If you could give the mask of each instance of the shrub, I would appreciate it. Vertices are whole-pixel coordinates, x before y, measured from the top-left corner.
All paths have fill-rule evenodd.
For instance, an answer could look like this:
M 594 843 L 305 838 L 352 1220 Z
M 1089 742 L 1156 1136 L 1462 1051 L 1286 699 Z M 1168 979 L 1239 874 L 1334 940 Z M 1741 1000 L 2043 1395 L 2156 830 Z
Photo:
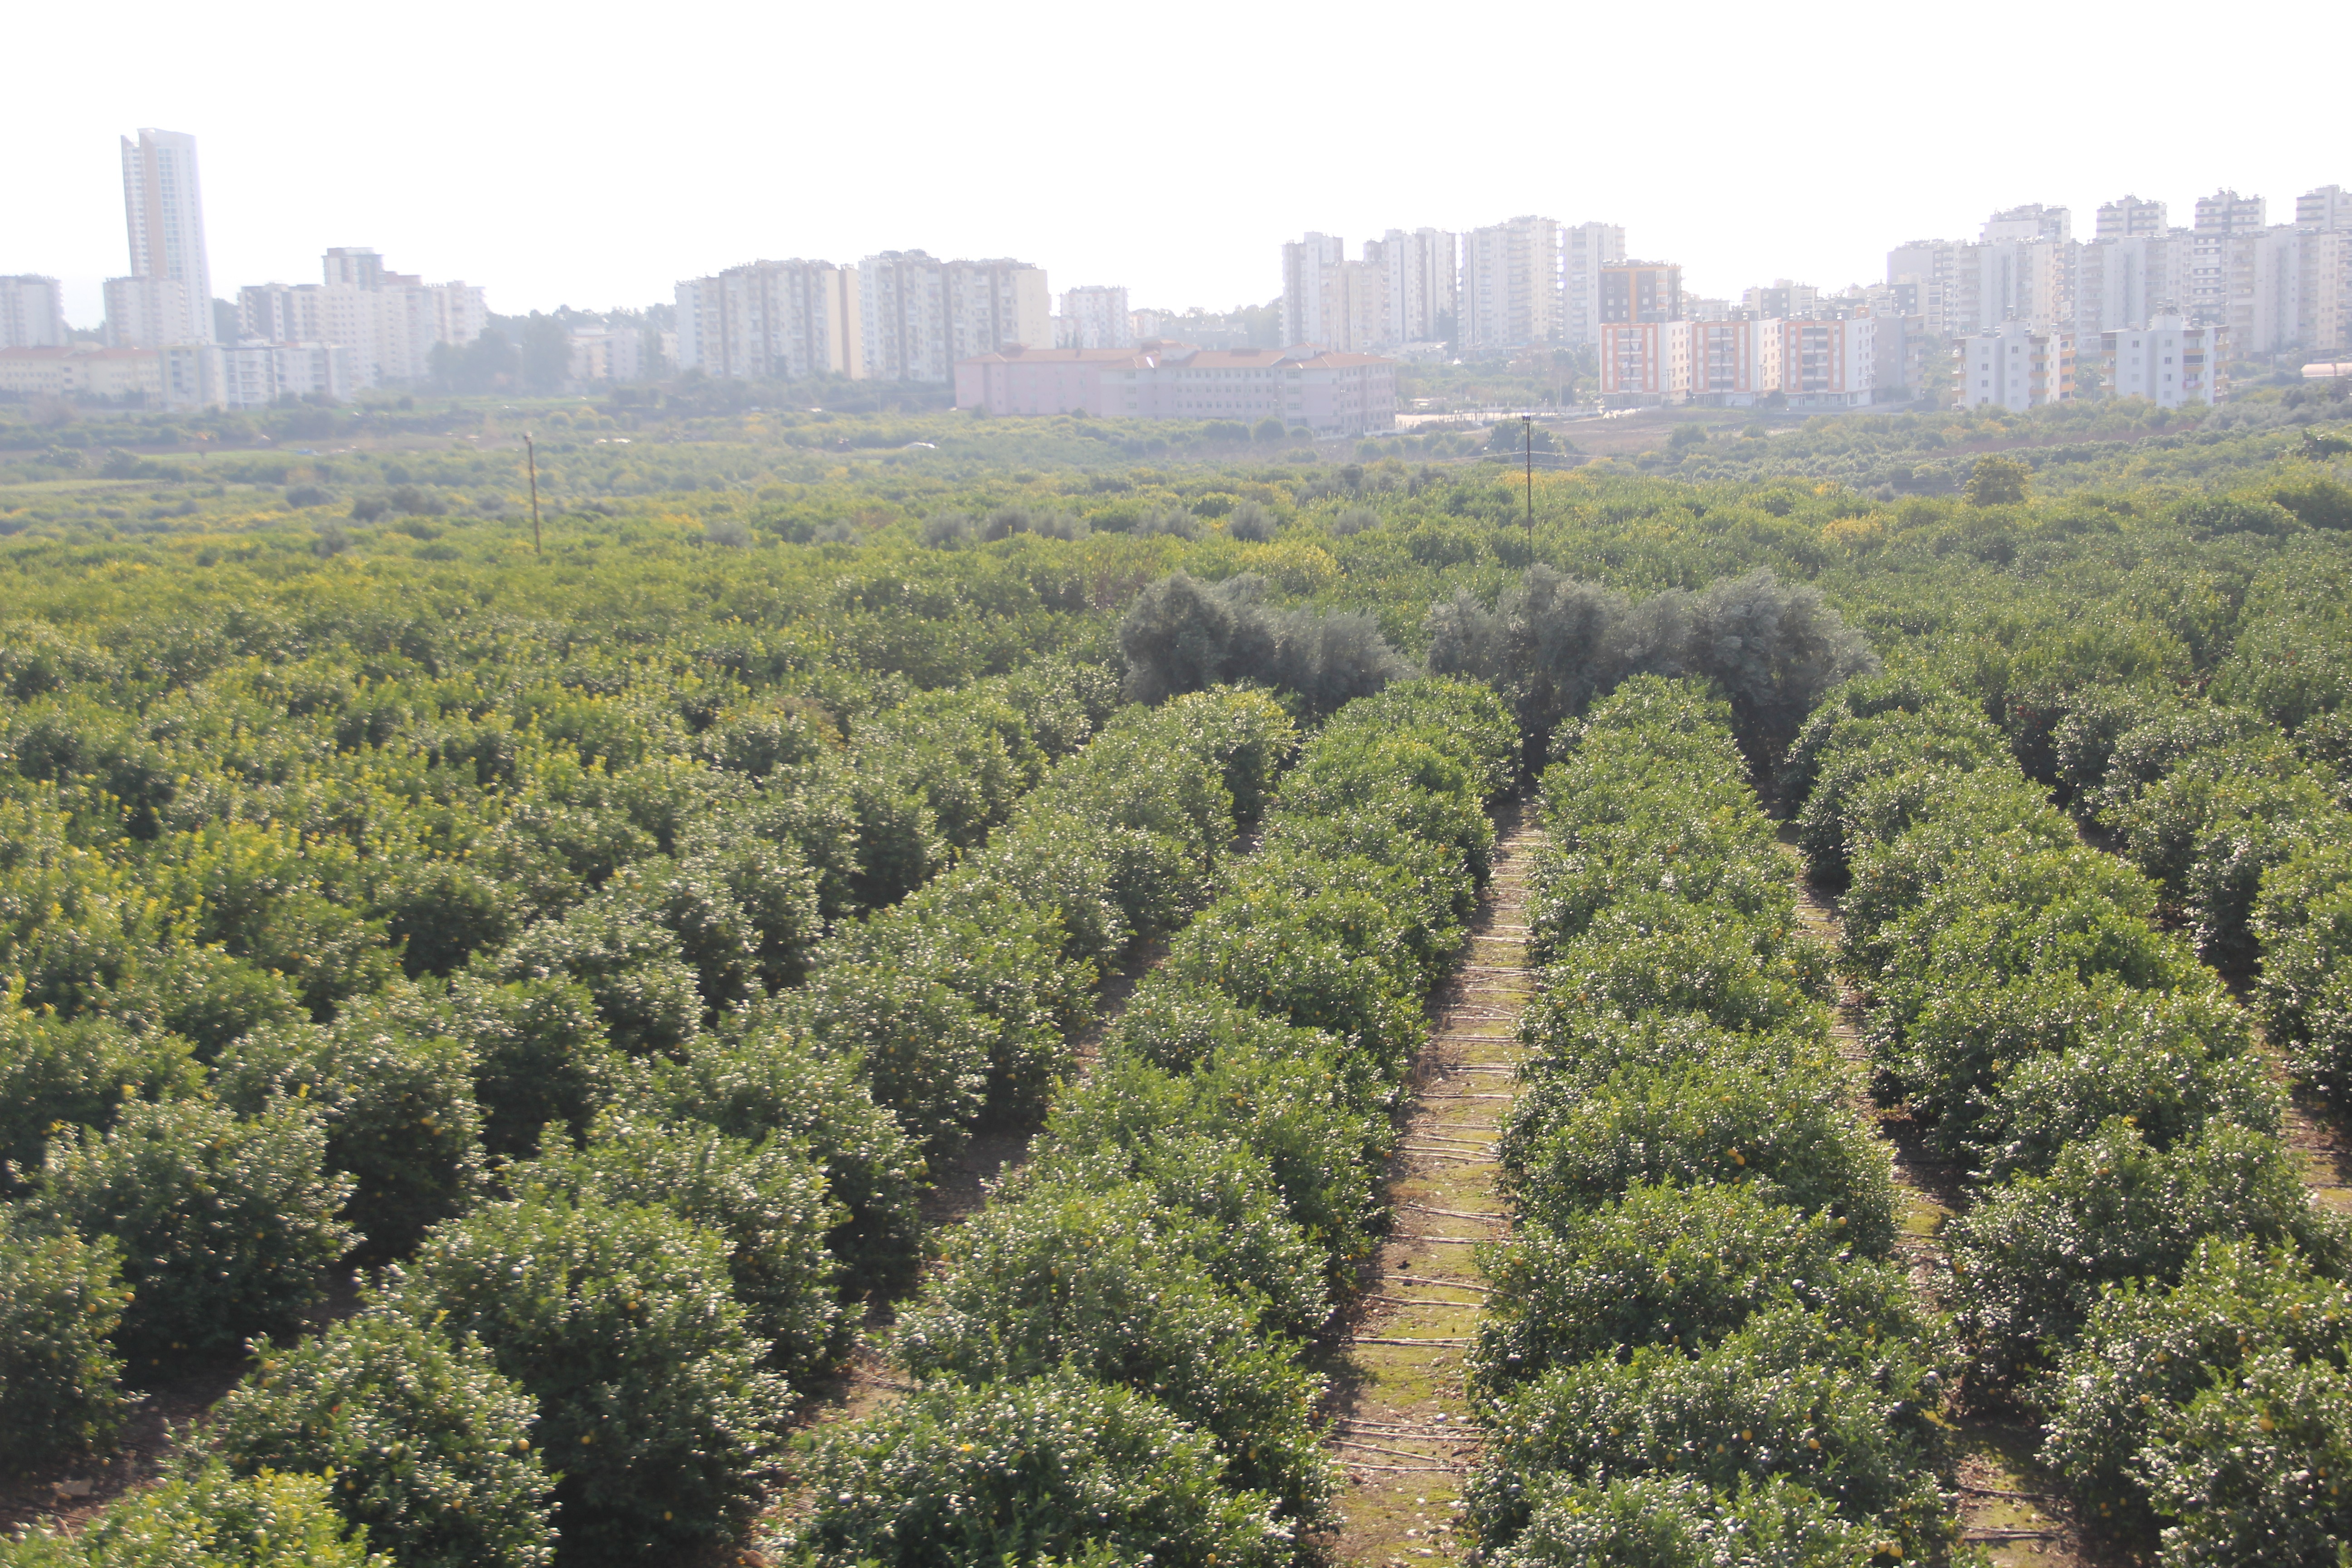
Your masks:
M 26 1205 L 40 1225 L 119 1242 L 125 1280 L 132 1291 L 117 1340 L 135 1368 L 159 1367 L 164 1359 L 233 1351 L 252 1334 L 285 1332 L 324 1295 L 320 1275 L 356 1238 L 336 1216 L 352 1190 L 352 1181 L 325 1170 L 326 1126 L 316 1106 L 282 1100 L 242 1120 L 215 1101 L 193 1100 L 126 1105 L 116 1125 L 102 1136 L 76 1129 L 53 1140 Z
M 1655 1343 L 1695 1352 L 1737 1331 L 1756 1312 L 1787 1303 L 1811 1308 L 1834 1327 L 1932 1346 L 1939 1333 L 1912 1297 L 1908 1279 L 1894 1265 L 1853 1258 L 1845 1230 L 1827 1218 L 1766 1201 L 1750 1184 L 1706 1184 L 1695 1186 L 1637 1184 L 1618 1202 L 1525 1230 L 1517 1243 L 1499 1250 L 1486 1268 L 1494 1289 L 1468 1363 L 1475 1394 L 1488 1400 L 1552 1367 Z
M 2265 872 L 2252 925 L 2263 951 L 2256 1001 L 2270 1037 L 2285 1047 L 2295 1075 L 2339 1099 L 2352 1093 L 2352 850 L 2338 843 L 2318 843 Z
M 814 1510 L 788 1543 L 826 1568 L 868 1563 L 911 1568 L 1003 1561 L 1152 1563 L 1172 1568 L 1274 1568 L 1291 1560 L 1294 1543 L 1268 1498 L 1228 1490 L 1213 1445 L 1145 1394 L 1056 1371 L 1034 1381 L 935 1387 L 912 1394 L 861 1423 L 834 1429 L 818 1442 L 807 1468 Z
M 1891 1156 L 1844 1104 L 1836 1080 L 1800 1081 L 1750 1063 L 1722 1061 L 1661 1069 L 1623 1068 L 1589 1096 L 1567 1106 L 1556 1123 L 1528 1142 L 1525 1169 L 1514 1181 L 1523 1212 L 1538 1223 L 1559 1226 L 1646 1182 L 1751 1184 L 1764 1199 L 1830 1217 L 1854 1249 L 1882 1257 L 1895 1242 L 1895 1222 Z
M 464 1044 L 473 1056 L 475 1097 L 480 1108 L 483 1145 L 493 1157 L 520 1158 L 536 1149 L 547 1123 L 561 1123 L 576 1138 L 583 1136 L 597 1111 L 620 1098 L 630 1080 L 629 1061 L 613 1047 L 588 990 L 564 978 L 542 978 L 499 984 L 470 973 L 454 978 L 437 1022 L 442 1030 Z
M 389 1550 L 404 1568 L 543 1568 L 554 1556 L 547 1496 L 552 1483 L 529 1436 L 536 1412 L 530 1396 L 494 1368 L 489 1352 L 471 1336 L 457 1342 L 380 1305 L 284 1347 L 257 1347 L 257 1364 L 214 1409 L 205 1435 L 209 1448 L 238 1476 L 305 1471 L 331 1479 L 331 1503 L 377 1547 Z
M 1289 1216 L 1270 1161 L 1231 1136 L 1171 1131 L 1150 1142 L 1130 1145 L 1040 1148 L 1031 1168 L 1041 1190 L 1059 1184 L 1104 1193 L 1133 1184 L 1168 1215 L 1193 1216 L 1206 1226 L 1181 1231 L 1188 1248 L 1218 1284 L 1254 1304 L 1258 1331 L 1306 1338 L 1323 1329 L 1332 1304 L 1319 1255 Z
M 241 1040 L 216 1065 L 223 1098 L 250 1115 L 278 1098 L 303 1100 L 320 1108 L 326 1119 L 328 1165 L 351 1176 L 355 1185 L 343 1215 L 377 1256 L 403 1255 L 427 1227 L 471 1205 L 483 1181 L 478 1110 L 473 1098 L 474 1059 L 463 1046 L 447 1037 L 414 1035 L 376 1007 L 348 1012 L 331 1026 L 268 1027 Z
M 782 1382 L 761 1371 L 741 1308 L 733 1299 L 724 1239 L 660 1209 L 531 1198 L 488 1205 L 429 1233 L 412 1262 L 391 1272 L 394 1298 L 410 1315 L 486 1342 L 499 1371 L 521 1385 L 539 1407 L 531 1440 L 557 1471 L 562 1563 L 616 1564 L 683 1555 L 735 1539 L 761 1495 L 757 1475 L 785 1415 Z
M 171 1477 L 125 1496 L 100 1511 L 77 1536 L 42 1528 L 15 1542 L 0 1542 L 0 1563 L 11 1568 L 394 1568 L 393 1557 L 368 1551 L 362 1533 L 351 1531 L 331 1498 L 331 1482 L 320 1475 L 273 1473 L 243 1479 L 213 1464 L 184 1479 Z
M 1393 915 L 1370 895 L 1333 889 L 1296 901 L 1283 889 L 1252 884 L 1217 902 L 1175 940 L 1166 965 L 1172 977 L 1216 989 L 1238 1002 L 1301 1027 L 1325 1030 L 1368 1056 L 1379 1072 L 1392 1076 L 1425 1036 L 1412 965 L 1397 949 L 1402 934 Z
M 1769 927 L 1718 907 L 1664 900 L 1613 908 L 1601 914 L 1581 937 L 1563 946 L 1543 975 L 1544 991 L 1570 1005 L 1634 1016 L 1647 1011 L 1690 1013 L 1727 1030 L 1769 1030 L 1806 1016 L 1827 985 L 1827 955 L 1809 942 L 1776 942 Z
M 856 1061 L 877 1103 L 889 1110 L 917 1144 L 935 1159 L 960 1151 L 986 1101 L 992 1048 L 999 1032 L 973 1003 L 937 979 L 888 963 L 846 963 L 824 966 L 813 980 L 803 997 L 807 1025 L 827 1050 Z
M 2201 1239 L 2173 1288 L 2128 1279 L 2109 1288 L 2092 1310 L 2081 1334 L 2033 1391 L 2049 1411 L 2044 1460 L 2064 1475 L 2075 1498 L 2117 1529 L 2150 1532 L 2158 1521 L 2149 1506 L 2141 1456 L 2160 1435 L 2172 1431 L 2184 1407 L 2217 1380 L 2228 1382 L 2249 1357 L 2276 1353 L 2342 1367 L 2352 1326 L 2352 1298 L 2340 1281 L 2320 1277 L 2299 1253 L 2217 1235 Z
M 2047 1176 L 2022 1176 L 1988 1196 L 1951 1226 L 1952 1303 L 1986 1372 L 2002 1377 L 2045 1364 L 2070 1342 L 2096 1302 L 2101 1286 L 2133 1278 L 2166 1282 L 2176 1278 L 2201 1236 L 2225 1235 L 2273 1245 L 2295 1240 L 2327 1268 L 2339 1268 L 2352 1255 L 2342 1225 L 2316 1212 L 2276 1140 L 2224 1122 L 2211 1123 L 2197 1140 L 2159 1152 L 2128 1124 L 2111 1121 L 2091 1137 L 2065 1146 Z
M 2343 1479 L 2352 1473 L 2352 1375 L 2332 1363 L 2299 1361 L 2281 1351 L 2249 1356 L 2231 1379 L 2211 1382 L 2179 1414 L 2138 1461 L 2156 1509 L 2179 1521 L 2163 1529 L 2160 1560 L 2168 1568 L 2215 1568 L 2249 1563 L 2341 1563 L 2352 1550 L 2352 1502 L 2344 1498 Z
M 824 1237 L 844 1216 L 842 1206 L 828 1197 L 822 1170 L 798 1144 L 773 1136 L 756 1144 L 729 1136 L 704 1122 L 665 1123 L 608 1111 L 583 1149 L 556 1147 L 509 1173 L 509 1185 L 518 1193 L 549 1190 L 579 1204 L 635 1205 L 664 1208 L 726 1239 L 734 1297 L 744 1309 L 746 1328 L 772 1364 L 790 1378 L 803 1379 L 838 1356 L 849 1328 L 837 1301 L 837 1263 L 824 1248 Z
M 498 957 L 499 979 L 508 982 L 570 978 L 591 993 L 614 1045 L 629 1056 L 641 1057 L 675 1051 L 698 1031 L 703 1008 L 695 973 L 687 963 L 677 934 L 654 921 L 624 888 L 614 888 L 576 907 L 561 920 L 542 921 L 527 930 Z
M 1221 1289 L 1195 1258 L 1214 1245 L 1192 1235 L 1202 1224 L 1180 1211 L 1161 1211 L 1145 1189 L 1104 1194 L 1048 1187 L 990 1207 L 957 1230 L 948 1273 L 902 1321 L 897 1343 L 909 1368 L 922 1379 L 950 1375 L 973 1383 L 1038 1377 L 1056 1366 L 1150 1394 L 1180 1417 L 1216 1440 L 1231 1486 L 1274 1495 L 1287 1517 L 1309 1523 L 1320 1515 L 1331 1489 L 1332 1472 L 1309 1415 L 1320 1384 L 1292 1363 L 1294 1345 L 1256 1337 L 1255 1304 Z
M 2279 1131 L 2284 1101 L 2263 1059 L 2251 1054 L 2230 1057 L 2204 1054 L 2227 1043 L 2195 1039 L 2177 1043 L 2128 1032 L 2100 1037 L 2062 1053 L 2040 1055 L 2020 1063 L 2006 1076 L 1971 1148 L 1979 1168 L 1998 1179 L 2018 1172 L 2047 1172 L 2066 1145 L 2092 1135 L 2110 1120 L 2120 1119 L 2134 1126 L 2152 1147 L 2162 1151 L 2192 1138 L 2210 1122 L 2223 1121 L 2272 1136 Z
M 0 1464 L 26 1468 L 60 1457 L 107 1450 L 122 1420 L 126 1403 L 120 1386 L 121 1363 L 110 1343 L 129 1297 L 121 1283 L 118 1245 L 109 1237 L 86 1241 L 76 1234 L 40 1235 L 14 1205 L 0 1208 Z
M 2046 1154 L 2061 1141 L 2092 1131 L 2104 1115 L 2084 1127 L 2079 1118 L 2105 1099 L 2082 1074 L 2095 1073 L 2097 1063 L 2145 1058 L 2200 1080 L 2210 1079 L 2218 1064 L 2242 1057 L 2252 1047 L 2242 1011 L 2210 982 L 2169 993 L 2133 990 L 2103 974 L 2087 983 L 2069 973 L 1958 984 L 1930 1001 L 1884 1058 L 1888 1073 L 1941 1148 L 1991 1160 L 2012 1138 L 2026 1137 Z M 2071 1079 L 2087 1098 L 2046 1101 L 2042 1095 Z M 2182 1085 L 2192 1104 L 2216 1104 L 2211 1089 Z M 2164 1099 L 2164 1081 L 2152 1073 L 2142 1089 L 2153 1101 Z M 2031 1163 L 2042 1155 L 2021 1146 L 2009 1163 Z M 2021 1072 L 2036 1086 L 2030 1092 L 2011 1087 Z M 2125 1082 L 2110 1084 L 2105 1093 L 2132 1091 Z M 2068 1065 L 2058 1060 L 2079 1051 L 2087 1053 Z M 2125 1104 L 2111 1114 L 2135 1114 L 2135 1107 Z
M 1465 1489 L 1468 1521 L 1490 1552 L 1515 1542 L 1531 1519 L 1545 1480 L 1602 1487 L 1619 1479 L 1687 1475 L 1721 1493 L 1778 1477 L 1832 1500 L 1843 1519 L 1874 1524 L 1914 1550 L 1948 1533 L 1948 1511 L 1930 1474 L 1939 1447 L 1926 1414 L 1937 1405 L 1936 1373 L 1907 1345 L 1833 1331 L 1801 1309 L 1769 1312 L 1696 1356 L 1660 1347 L 1637 1348 L 1624 1362 L 1602 1358 L 1556 1370 L 1508 1396 L 1488 1426 L 1485 1463 Z
M 1297 1056 L 1234 1053 L 1197 1074 L 1180 1079 L 1133 1058 L 1106 1057 L 1089 1079 L 1058 1105 L 1045 1132 L 1048 1149 L 1138 1149 L 1178 1132 L 1231 1138 L 1265 1160 L 1282 1194 L 1286 1214 L 1321 1256 L 1327 1277 L 1335 1288 L 1347 1289 L 1356 1265 L 1372 1251 L 1378 1206 L 1368 1163 L 1385 1152 L 1391 1134 L 1385 1116 L 1351 1106 L 1345 1094 L 1347 1077 L 1328 1048 Z
M 654 1090 L 656 1102 L 673 1115 L 704 1121 L 730 1136 L 757 1143 L 772 1137 L 806 1149 L 824 1170 L 827 1195 L 845 1212 L 826 1236 L 826 1247 L 841 1263 L 845 1291 L 896 1296 L 911 1288 L 922 1252 L 919 1202 L 926 1169 L 915 1147 L 888 1111 L 877 1104 L 852 1060 L 819 1051 L 805 1034 L 772 1020 L 748 1022 L 740 1034 L 704 1036 L 691 1047 L 685 1061 L 661 1068 Z
M 1528 1526 L 1511 1546 L 1493 1558 L 1497 1568 L 1574 1568 L 1604 1563 L 1613 1568 L 1843 1568 L 1879 1557 L 1877 1531 L 1841 1517 L 1819 1494 L 1775 1478 L 1756 1481 L 1743 1477 L 1737 1494 L 1723 1494 L 1687 1476 L 1623 1479 L 1604 1485 L 1571 1484 L 1542 1489 Z
M 109 1019 L 90 1016 L 68 1019 L 0 1005 L 0 1188 L 14 1188 L 39 1165 L 55 1127 L 76 1126 L 101 1132 L 110 1126 L 126 1099 L 156 1100 L 184 1098 L 202 1091 L 205 1075 L 185 1041 L 165 1035 L 137 1035 Z

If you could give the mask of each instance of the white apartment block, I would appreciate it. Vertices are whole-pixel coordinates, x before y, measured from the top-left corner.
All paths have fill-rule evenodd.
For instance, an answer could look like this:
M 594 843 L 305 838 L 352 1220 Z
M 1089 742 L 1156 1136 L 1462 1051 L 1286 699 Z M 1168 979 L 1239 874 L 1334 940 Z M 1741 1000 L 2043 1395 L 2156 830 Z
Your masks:
M 1091 349 L 1132 347 L 1136 341 L 1131 321 L 1128 289 L 1123 286 L 1080 286 L 1062 292 L 1058 331 L 1056 346 Z
M 578 329 L 568 333 L 569 353 L 567 375 L 574 383 L 634 384 L 646 379 L 646 333 L 641 330 L 625 325 L 617 327 L 602 326 Z
M 2095 235 L 2097 239 L 2107 239 L 2162 236 L 2170 232 L 2166 204 L 2159 201 L 2143 201 L 2135 195 L 2127 195 L 2117 201 L 2102 204 L 2096 214 Z
M 1381 241 L 1366 243 L 1367 260 L 1377 260 L 1384 275 L 1386 319 L 1379 342 L 1392 346 L 1450 341 L 1457 325 L 1458 237 L 1452 232 L 1425 227 L 1411 231 L 1389 229 Z
M 2155 317 L 2143 327 L 2103 333 L 2101 342 L 2102 367 L 2109 394 L 2116 397 L 2143 397 L 2169 408 L 2192 401 L 2218 401 L 2222 338 L 2219 328 L 2191 323 L 2187 318 L 2175 314 Z
M 1562 261 L 1561 341 L 1566 347 L 1597 346 L 1601 324 L 1601 270 L 1626 259 L 1625 235 L 1622 226 L 1590 222 L 1566 226 L 1560 231 Z
M 1327 272 L 1338 269 L 1345 261 L 1345 240 L 1310 230 L 1301 240 L 1282 245 L 1282 332 L 1284 343 L 1292 345 L 1327 342 L 1330 334 L 1323 318 Z
M 676 289 L 679 370 L 699 369 L 707 375 L 722 378 L 800 380 L 825 374 L 861 379 L 866 372 L 859 270 L 823 261 L 797 259 L 756 261 L 707 278 L 681 280 Z
M 2187 289 L 2189 248 L 2186 231 L 2158 231 L 2105 236 L 2082 247 L 2075 260 L 2074 328 L 2078 342 L 2089 342 L 2101 332 L 2141 324 L 2179 300 Z
M 2072 210 L 2034 202 L 1992 214 L 1984 225 L 1979 237 L 1983 243 L 2046 240 L 2062 246 L 2072 242 Z
M 437 343 L 464 347 L 480 335 L 488 314 L 483 289 L 459 281 L 426 285 L 420 277 L 387 271 L 374 250 L 336 247 L 322 258 L 323 283 L 298 285 L 273 283 L 243 287 L 237 296 L 239 338 L 275 344 L 320 342 L 340 345 L 350 352 L 351 388 L 361 389 L 387 384 L 422 382 L 431 375 L 431 353 Z
M 1993 405 L 2016 412 L 2071 399 L 2073 391 L 2073 350 L 2071 338 L 2063 332 L 2038 331 L 2026 322 L 2012 321 L 1962 337 L 1956 352 L 1959 383 L 1958 406 L 1971 407 Z
M 63 310 L 61 286 L 57 279 L 37 275 L 0 276 L 0 349 L 65 347 L 71 341 Z
M 1560 271 L 1561 237 L 1559 223 L 1549 217 L 1526 215 L 1503 224 L 1470 230 L 1462 240 L 1458 343 L 1466 352 L 1491 352 L 1559 342 L 1562 335 Z
M 289 396 L 342 402 L 358 387 L 355 352 L 343 344 L 310 342 L 173 345 L 160 351 L 161 400 L 166 407 L 239 410 L 266 408 Z
M 952 362 L 1018 343 L 1023 348 L 1048 349 L 1053 346 L 1052 300 L 1044 268 L 1011 259 L 948 262 L 947 266 L 950 369 Z
M 84 342 L 65 347 L 46 346 L 0 349 L 0 391 L 22 396 L 43 395 L 66 399 L 151 405 L 159 403 L 162 390 L 158 351 L 108 348 Z
M 1014 260 L 940 261 L 919 250 L 883 252 L 862 259 L 857 270 L 863 374 L 873 379 L 950 383 L 957 361 L 1011 346 L 1047 350 L 1053 347 L 1052 300 L 1045 269 Z
M 2352 194 L 2340 185 L 2331 184 L 2317 188 L 2299 197 L 2296 205 L 2295 227 L 2334 232 L 2352 229 Z
M 107 282 L 108 341 L 114 347 L 141 348 L 214 341 L 213 299 L 204 228 L 194 138 L 185 134 L 146 128 L 121 141 L 131 277 Z
M 2330 230 L 2312 229 L 2301 231 L 2300 287 L 2297 326 L 2300 346 L 2309 350 L 2336 351 L 2352 347 L 2352 227 Z
M 858 267 L 863 350 L 867 375 L 879 380 L 941 383 L 951 378 L 954 360 L 950 352 L 949 301 L 944 264 L 919 251 L 882 253 L 864 258 Z
M 105 279 L 102 286 L 105 314 L 103 334 L 107 346 L 126 349 L 152 349 L 172 342 L 186 341 L 190 313 L 188 290 L 183 283 L 164 277 L 131 276 Z

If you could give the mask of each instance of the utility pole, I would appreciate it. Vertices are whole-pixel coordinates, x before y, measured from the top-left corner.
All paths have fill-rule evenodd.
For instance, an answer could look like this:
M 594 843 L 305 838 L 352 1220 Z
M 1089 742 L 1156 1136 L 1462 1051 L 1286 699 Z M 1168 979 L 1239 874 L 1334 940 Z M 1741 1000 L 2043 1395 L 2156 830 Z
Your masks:
M 535 555 L 541 552 L 540 512 L 536 484 L 535 448 L 531 433 L 526 432 L 525 440 L 530 479 L 530 491 Z
M 1526 489 L 1526 530 L 1532 560 L 1532 414 L 1522 414 L 1522 419 L 1525 440 Z

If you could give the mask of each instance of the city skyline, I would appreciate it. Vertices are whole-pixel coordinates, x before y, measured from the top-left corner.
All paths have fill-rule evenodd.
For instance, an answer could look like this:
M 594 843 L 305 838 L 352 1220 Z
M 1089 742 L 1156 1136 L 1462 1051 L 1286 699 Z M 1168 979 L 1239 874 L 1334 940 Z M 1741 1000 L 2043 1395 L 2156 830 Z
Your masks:
M 201 139 L 215 279 L 289 278 L 328 245 L 371 245 L 432 276 L 466 276 L 509 310 L 634 307 L 667 299 L 676 279 L 767 257 L 854 257 L 919 245 L 938 256 L 1026 256 L 1060 281 L 1123 282 L 1137 306 L 1223 309 L 1272 300 L 1281 288 L 1268 242 L 1313 229 L 1360 242 L 1393 227 L 1468 231 L 1529 212 L 1622 226 L 1685 264 L 1693 291 L 1718 296 L 1784 276 L 1834 288 L 1874 277 L 1890 243 L 1954 230 L 1967 215 L 2035 201 L 2089 210 L 2128 191 L 2185 206 L 2223 184 L 2280 202 L 2340 176 L 2315 95 L 2280 94 L 2254 125 L 2204 113 L 2120 128 L 2096 91 L 2050 99 L 2034 74 L 1941 66 L 1930 26 L 1853 5 L 1811 16 L 1801 39 L 1756 38 L 1730 7 L 1699 7 L 1695 37 L 1677 40 L 1677 80 L 1690 101 L 1756 102 L 1753 122 L 1668 110 L 1647 84 L 1571 62 L 1658 47 L 1631 20 L 1505 6 L 1493 23 L 1522 30 L 1546 90 L 1498 92 L 1492 52 L 1469 37 L 1434 37 L 1405 51 L 1374 35 L 1332 39 L 1302 17 L 1211 5 L 1188 21 L 1202 37 L 1246 40 L 1244 72 L 1310 60 L 1314 81 L 1370 95 L 1383 131 L 1319 153 L 1318 95 L 1239 112 L 1141 118 L 1107 137 L 1059 136 L 1044 102 L 1013 113 L 996 178 L 981 177 L 953 112 L 979 82 L 1117 74 L 1180 47 L 1130 17 L 1062 26 L 1053 6 L 999 29 L 944 8 L 896 54 L 887 102 L 856 72 L 820 73 L 777 98 L 767 42 L 808 57 L 873 42 L 845 20 L 751 17 L 742 47 L 631 78 L 609 111 L 568 112 L 557 135 L 545 117 L 561 87 L 610 73 L 628 13 L 591 5 L 556 37 L 517 16 L 424 4 L 403 29 L 373 30 L 351 86 L 400 111 L 339 118 L 333 136 L 290 135 L 282 100 L 222 94 L 225 76 L 267 77 L 320 46 L 315 12 L 256 5 L 253 26 L 190 37 L 184 49 L 133 49 L 97 76 L 20 82 L 0 110 L 14 167 L 0 209 L 0 266 L 64 279 L 72 321 L 96 321 L 99 279 L 122 271 L 114 145 L 124 126 L 168 125 Z M 2172 58 L 2161 26 L 2118 37 L 2089 6 L 2057 5 L 2039 26 L 2036 55 L 2093 58 L 2115 80 Z M 496 67 L 459 115 L 420 111 L 418 94 L 456 89 L 446 37 L 453 30 Z M 1822 73 L 1822 91 L 1773 100 L 1717 91 L 1778 63 Z M 70 55 L 74 30 L 50 11 L 17 29 L 26 58 Z M 134 4 L 133 24 L 175 15 Z M 266 25 L 279 9 L 303 27 Z

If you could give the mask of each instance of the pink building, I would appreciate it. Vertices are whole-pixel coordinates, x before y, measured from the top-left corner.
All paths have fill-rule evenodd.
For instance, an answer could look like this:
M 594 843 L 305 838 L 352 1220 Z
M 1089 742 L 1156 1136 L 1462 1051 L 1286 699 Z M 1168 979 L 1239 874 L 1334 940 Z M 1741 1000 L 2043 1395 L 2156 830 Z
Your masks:
M 1323 436 L 1349 436 L 1395 427 L 1395 361 L 1366 354 L 1329 353 L 1309 344 L 1286 349 L 1202 350 L 1191 345 L 1153 341 L 1131 349 L 1037 349 L 1014 346 L 961 361 L 955 367 L 957 406 L 1019 416 L 1075 412 L 1105 418 L 1225 420 L 1252 424 L 1269 417 Z

